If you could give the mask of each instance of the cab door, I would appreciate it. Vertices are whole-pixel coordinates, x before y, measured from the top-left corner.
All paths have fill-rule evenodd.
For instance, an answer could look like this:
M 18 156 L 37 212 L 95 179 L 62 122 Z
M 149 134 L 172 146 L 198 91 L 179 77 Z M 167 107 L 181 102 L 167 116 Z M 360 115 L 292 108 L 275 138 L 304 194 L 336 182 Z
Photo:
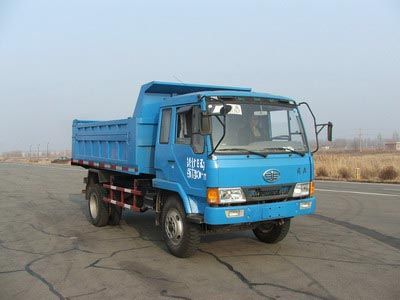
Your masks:
M 174 142 L 172 146 L 172 152 L 176 166 L 173 170 L 172 178 L 176 182 L 180 183 L 185 189 L 188 195 L 191 195 L 204 197 L 206 189 L 206 164 L 205 137 L 200 134 L 200 107 L 197 105 L 187 105 L 176 108 L 174 131 Z
M 160 113 L 158 134 L 156 144 L 155 159 L 155 163 L 156 177 L 162 179 L 167 180 L 171 180 L 173 172 L 173 168 L 175 167 L 175 160 L 172 151 L 173 134 L 172 131 L 173 126 L 172 126 L 174 119 L 173 108 L 163 108 Z

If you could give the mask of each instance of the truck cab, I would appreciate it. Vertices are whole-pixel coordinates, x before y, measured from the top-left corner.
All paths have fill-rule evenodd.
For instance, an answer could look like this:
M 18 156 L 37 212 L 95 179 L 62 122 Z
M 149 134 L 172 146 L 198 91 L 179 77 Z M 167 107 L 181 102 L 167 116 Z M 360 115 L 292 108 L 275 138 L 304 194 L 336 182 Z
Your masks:
M 156 177 L 153 181 L 154 186 L 161 189 L 175 190 L 181 197 L 186 212 L 208 225 L 226 225 L 258 222 L 280 218 L 289 218 L 296 215 L 313 213 L 315 209 L 313 163 L 297 104 L 288 98 L 259 93 L 230 91 L 231 92 L 210 92 L 202 94 L 191 94 L 177 97 L 160 108 L 155 156 Z

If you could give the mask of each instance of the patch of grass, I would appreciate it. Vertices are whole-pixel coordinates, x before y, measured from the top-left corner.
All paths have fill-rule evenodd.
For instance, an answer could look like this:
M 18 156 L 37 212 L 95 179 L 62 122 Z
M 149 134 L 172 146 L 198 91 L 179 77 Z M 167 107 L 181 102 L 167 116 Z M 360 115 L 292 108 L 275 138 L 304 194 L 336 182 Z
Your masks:
M 392 166 L 385 166 L 379 173 L 379 178 L 382 180 L 393 180 L 397 178 L 398 177 L 398 173 L 394 167 Z
M 400 181 L 400 152 L 325 152 L 319 152 L 314 155 L 315 162 L 316 178 L 323 178 L 353 180 L 377 182 L 396 182 Z
M 367 166 L 363 168 L 362 167 L 360 174 L 362 179 L 369 180 L 370 180 L 376 177 L 376 172 L 378 171 L 373 168 L 371 168 Z
M 327 169 L 323 166 L 321 166 L 317 168 L 316 171 L 316 175 L 319 177 L 327 177 L 329 176 L 328 173 Z
M 351 173 L 349 169 L 345 167 L 342 167 L 338 169 L 338 173 L 340 178 L 346 179 L 350 179 L 351 177 Z

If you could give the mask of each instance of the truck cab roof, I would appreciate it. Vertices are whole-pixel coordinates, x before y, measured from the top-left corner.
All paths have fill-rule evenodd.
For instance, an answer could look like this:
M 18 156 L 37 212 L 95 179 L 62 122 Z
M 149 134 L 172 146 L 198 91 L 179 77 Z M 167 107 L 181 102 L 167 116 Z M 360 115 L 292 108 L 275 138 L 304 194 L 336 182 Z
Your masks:
M 155 98 L 167 100 L 160 104 L 161 107 L 173 105 L 178 105 L 182 103 L 187 103 L 196 102 L 199 97 L 210 97 L 214 96 L 235 97 L 249 97 L 273 99 L 281 101 L 293 102 L 293 99 L 283 96 L 266 93 L 253 92 L 251 88 L 214 85 L 193 84 L 155 81 L 152 81 L 142 86 L 141 93 L 142 97 L 139 97 L 139 101 L 144 98 Z
M 284 96 L 267 93 L 252 92 L 252 89 L 247 87 L 237 87 L 229 86 L 213 85 L 195 84 L 153 81 L 143 85 L 145 93 L 156 94 L 166 94 L 172 97 L 177 97 L 185 95 L 218 96 L 225 96 L 248 97 L 256 97 L 282 100 L 293 101 L 293 99 Z
M 246 97 L 265 98 L 279 100 L 288 101 L 293 101 L 293 99 L 286 97 L 278 95 L 276 95 L 268 93 L 263 93 L 247 91 L 230 91 L 219 90 L 215 91 L 210 91 L 200 92 L 182 95 L 178 96 L 174 96 L 175 99 L 180 98 L 186 96 L 190 96 L 194 95 L 198 96 L 213 97 L 213 96 L 218 97 Z
M 242 87 L 220 86 L 216 85 L 194 84 L 181 83 L 169 82 L 153 81 L 143 85 L 142 89 L 143 89 L 145 93 L 150 94 L 166 94 L 171 96 L 187 94 L 202 92 L 207 91 L 239 91 L 250 92 L 252 88 Z

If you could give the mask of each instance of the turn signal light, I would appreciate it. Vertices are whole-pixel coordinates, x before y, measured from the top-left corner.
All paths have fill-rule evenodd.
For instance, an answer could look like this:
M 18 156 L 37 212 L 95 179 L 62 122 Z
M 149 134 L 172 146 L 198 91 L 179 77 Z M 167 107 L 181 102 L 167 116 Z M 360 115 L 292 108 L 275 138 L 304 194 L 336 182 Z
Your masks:
M 210 204 L 219 204 L 219 192 L 218 188 L 208 188 L 207 193 L 207 202 Z
M 312 181 L 310 182 L 309 193 L 310 197 L 314 195 L 315 189 L 315 185 L 314 181 Z

